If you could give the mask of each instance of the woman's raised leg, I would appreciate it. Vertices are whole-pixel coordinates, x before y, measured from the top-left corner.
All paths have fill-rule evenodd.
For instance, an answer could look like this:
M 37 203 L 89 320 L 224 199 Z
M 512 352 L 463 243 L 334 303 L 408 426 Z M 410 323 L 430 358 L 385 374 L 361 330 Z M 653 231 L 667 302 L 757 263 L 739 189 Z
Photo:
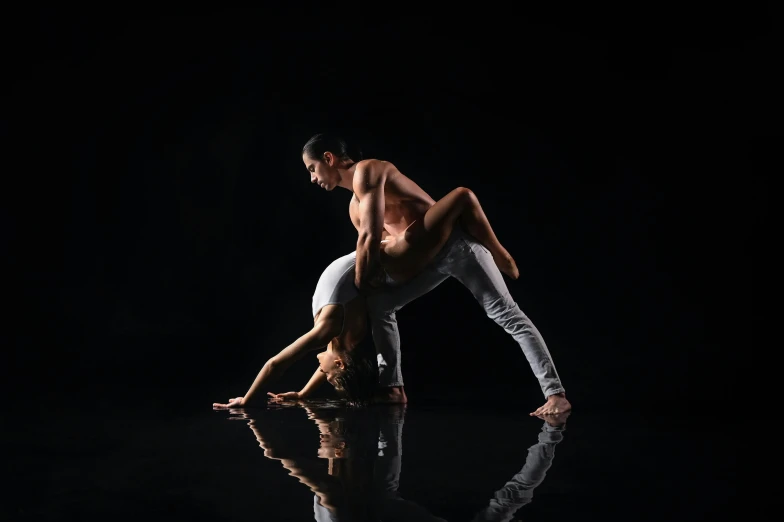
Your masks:
M 415 222 L 400 236 L 391 241 L 385 249 L 383 260 L 385 268 L 392 278 L 402 282 L 417 274 L 441 249 L 446 242 L 456 224 L 462 225 L 465 231 L 473 236 L 490 251 L 499 269 L 513 279 L 519 278 L 519 272 L 512 257 L 500 243 L 495 235 L 489 222 L 473 192 L 467 188 L 459 187 L 449 193 L 437 202 L 427 211 L 422 219 Z

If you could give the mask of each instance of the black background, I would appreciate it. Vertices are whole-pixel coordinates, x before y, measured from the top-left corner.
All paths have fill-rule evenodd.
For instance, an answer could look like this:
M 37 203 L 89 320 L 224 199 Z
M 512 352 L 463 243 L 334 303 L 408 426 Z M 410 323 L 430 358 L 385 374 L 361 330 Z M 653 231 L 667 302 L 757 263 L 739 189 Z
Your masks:
M 437 199 L 458 185 L 474 189 L 500 239 L 516 259 L 522 276 L 508 285 L 514 297 L 544 335 L 574 406 L 585 408 L 637 406 L 675 410 L 708 407 L 750 391 L 738 375 L 756 334 L 753 324 L 756 239 L 766 217 L 770 186 L 763 160 L 773 143 L 766 124 L 773 94 L 772 27 L 768 8 L 664 7 L 637 10 L 605 8 L 462 12 L 455 6 L 430 14 L 385 9 L 380 12 L 217 10 L 184 14 L 55 10 L 10 14 L 5 21 L 2 141 L 7 149 L 2 208 L 9 308 L 6 312 L 16 394 L 28 403 L 146 404 L 157 401 L 200 408 L 245 392 L 265 360 L 311 327 L 310 300 L 319 274 L 333 259 L 354 249 L 357 235 L 348 218 L 349 191 L 324 192 L 310 183 L 299 152 L 313 133 L 336 129 L 361 146 L 365 156 L 390 160 Z M 534 407 L 542 401 L 538 387 L 517 345 L 485 316 L 464 287 L 451 279 L 399 312 L 406 383 L 410 398 L 509 399 Z M 273 391 L 297 390 L 315 369 L 316 358 L 293 369 Z

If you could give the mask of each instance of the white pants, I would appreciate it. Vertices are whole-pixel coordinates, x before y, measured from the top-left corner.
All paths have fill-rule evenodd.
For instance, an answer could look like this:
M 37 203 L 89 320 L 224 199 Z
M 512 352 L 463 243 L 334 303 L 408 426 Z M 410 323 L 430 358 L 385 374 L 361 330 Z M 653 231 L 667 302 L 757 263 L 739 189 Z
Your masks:
M 395 313 L 408 303 L 432 290 L 449 277 L 454 277 L 469 289 L 489 317 L 511 335 L 520 346 L 531 367 L 545 397 L 566 391 L 562 385 L 551 356 L 541 335 L 527 316 L 522 312 L 509 293 L 502 274 L 496 265 L 489 251 L 472 237 L 456 227 L 444 247 L 424 271 L 413 279 L 368 298 L 368 305 L 373 338 L 378 356 L 379 372 L 379 382 L 381 386 L 403 386 L 401 363 L 400 338 Z

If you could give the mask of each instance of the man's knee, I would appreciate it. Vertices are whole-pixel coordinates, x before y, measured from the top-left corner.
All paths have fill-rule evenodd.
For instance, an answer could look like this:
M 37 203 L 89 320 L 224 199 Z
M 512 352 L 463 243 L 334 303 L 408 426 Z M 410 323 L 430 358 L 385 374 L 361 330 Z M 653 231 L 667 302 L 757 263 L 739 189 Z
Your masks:
M 502 296 L 485 308 L 488 316 L 497 322 L 513 323 L 526 326 L 532 324 L 530 319 L 510 296 Z

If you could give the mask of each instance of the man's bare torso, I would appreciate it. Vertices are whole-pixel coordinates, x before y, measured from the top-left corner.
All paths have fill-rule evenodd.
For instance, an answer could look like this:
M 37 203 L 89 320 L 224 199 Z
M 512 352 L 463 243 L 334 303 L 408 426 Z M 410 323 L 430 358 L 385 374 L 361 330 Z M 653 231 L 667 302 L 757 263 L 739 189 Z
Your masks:
M 413 222 L 421 218 L 425 213 L 435 202 L 430 196 L 413 181 L 398 170 L 392 163 L 379 160 L 365 160 L 359 163 L 373 162 L 374 173 L 380 173 L 384 186 L 384 229 L 389 235 L 396 236 L 403 233 Z M 360 225 L 359 208 L 359 199 L 355 193 L 351 200 L 349 211 L 352 221 L 358 230 Z

